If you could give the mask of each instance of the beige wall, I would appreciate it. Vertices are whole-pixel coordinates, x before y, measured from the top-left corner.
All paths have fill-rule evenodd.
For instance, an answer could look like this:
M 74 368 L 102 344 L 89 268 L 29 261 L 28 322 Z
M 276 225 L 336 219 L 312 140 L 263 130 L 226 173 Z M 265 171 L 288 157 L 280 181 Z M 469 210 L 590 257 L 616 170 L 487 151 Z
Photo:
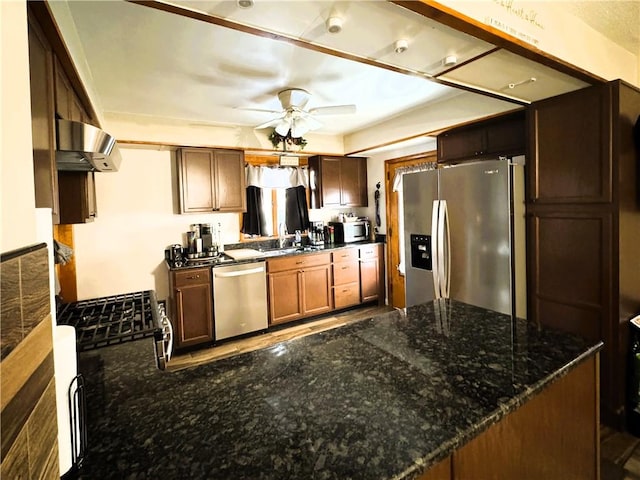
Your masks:
M 174 152 L 167 150 L 121 149 L 122 165 L 117 173 L 96 173 L 96 186 L 98 201 L 98 217 L 93 223 L 74 225 L 74 237 L 79 299 L 150 289 L 155 289 L 159 299 L 166 298 L 168 289 L 168 278 L 164 260 L 164 250 L 168 245 L 176 243 L 186 244 L 184 235 L 192 223 L 221 223 L 224 232 L 223 243 L 237 243 L 239 236 L 239 214 L 177 214 L 176 180 Z
M 0 196 L 1 233 L 0 244 L 0 252 L 5 252 L 36 243 L 36 226 L 33 179 L 33 173 L 29 76 L 27 22 L 26 17 L 26 2 L 22 1 L 0 1 L 0 36 L 2 71 L 1 75 L 2 105 L 2 114 L 0 121 Z

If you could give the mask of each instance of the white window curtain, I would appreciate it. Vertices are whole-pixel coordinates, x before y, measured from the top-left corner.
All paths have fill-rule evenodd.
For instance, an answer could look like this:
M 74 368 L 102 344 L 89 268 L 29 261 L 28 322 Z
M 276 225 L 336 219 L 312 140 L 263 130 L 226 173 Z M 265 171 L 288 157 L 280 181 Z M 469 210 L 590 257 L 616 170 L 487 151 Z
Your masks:
M 267 166 L 260 166 L 246 165 L 246 186 L 254 186 L 262 188 L 282 188 L 284 189 L 292 187 L 301 186 L 308 188 L 309 184 L 309 175 L 307 167 L 289 167 Z
M 405 276 L 405 237 L 404 233 L 403 184 L 402 180 L 404 175 L 419 172 L 433 170 L 437 167 L 435 163 L 432 162 L 398 168 L 396 169 L 393 182 L 393 191 L 398 193 L 398 230 L 399 252 L 399 262 L 398 269 L 401 275 Z

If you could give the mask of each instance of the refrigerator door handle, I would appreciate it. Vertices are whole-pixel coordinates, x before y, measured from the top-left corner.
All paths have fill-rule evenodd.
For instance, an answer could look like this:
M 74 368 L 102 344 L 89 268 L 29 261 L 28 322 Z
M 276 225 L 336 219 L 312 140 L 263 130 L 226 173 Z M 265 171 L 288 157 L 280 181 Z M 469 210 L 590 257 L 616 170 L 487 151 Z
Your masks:
M 439 213 L 439 200 L 434 200 L 432 210 L 432 218 L 431 235 L 432 239 L 431 243 L 432 253 L 432 272 L 434 284 L 434 298 L 437 299 L 441 298 L 440 291 L 440 276 L 438 268 L 439 268 L 439 256 L 438 231 L 439 221 L 438 217 Z
M 444 226 L 445 228 L 444 221 L 445 201 L 439 201 L 437 217 L 438 217 L 437 236 L 437 246 L 438 256 L 437 260 L 438 268 L 437 266 L 438 274 L 438 298 L 446 298 L 445 291 L 446 273 L 445 268 L 444 233 L 445 235 Z
M 443 298 L 449 298 L 450 291 L 451 267 L 450 269 L 451 261 L 450 228 L 448 210 L 446 199 L 440 202 L 441 214 L 439 215 L 441 223 L 441 230 L 440 234 L 442 238 L 442 244 L 440 250 L 442 259 L 441 276 L 442 274 L 441 289 Z

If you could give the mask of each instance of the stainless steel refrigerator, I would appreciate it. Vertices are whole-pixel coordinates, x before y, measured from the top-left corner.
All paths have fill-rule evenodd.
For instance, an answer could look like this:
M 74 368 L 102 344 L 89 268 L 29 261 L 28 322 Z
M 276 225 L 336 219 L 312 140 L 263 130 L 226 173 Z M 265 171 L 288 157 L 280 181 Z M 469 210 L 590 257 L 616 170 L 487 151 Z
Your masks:
M 524 157 L 459 164 L 428 171 L 405 174 L 403 178 L 403 208 L 404 214 L 406 307 L 441 298 L 450 298 L 499 312 L 524 317 L 526 311 L 523 304 L 516 309 L 516 303 L 524 298 L 518 293 L 524 289 L 524 178 L 523 171 Z

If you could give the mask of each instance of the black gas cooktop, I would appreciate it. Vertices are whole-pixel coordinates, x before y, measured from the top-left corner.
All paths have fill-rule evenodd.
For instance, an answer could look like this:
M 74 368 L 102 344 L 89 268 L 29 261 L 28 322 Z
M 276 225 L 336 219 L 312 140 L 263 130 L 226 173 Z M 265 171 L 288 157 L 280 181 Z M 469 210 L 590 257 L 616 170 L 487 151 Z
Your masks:
M 161 330 L 159 319 L 158 306 L 154 290 L 143 291 L 109 296 L 69 303 L 62 303 L 57 309 L 57 325 L 72 325 L 76 330 L 77 345 L 79 351 L 90 350 L 128 341 L 137 340 L 153 336 Z

